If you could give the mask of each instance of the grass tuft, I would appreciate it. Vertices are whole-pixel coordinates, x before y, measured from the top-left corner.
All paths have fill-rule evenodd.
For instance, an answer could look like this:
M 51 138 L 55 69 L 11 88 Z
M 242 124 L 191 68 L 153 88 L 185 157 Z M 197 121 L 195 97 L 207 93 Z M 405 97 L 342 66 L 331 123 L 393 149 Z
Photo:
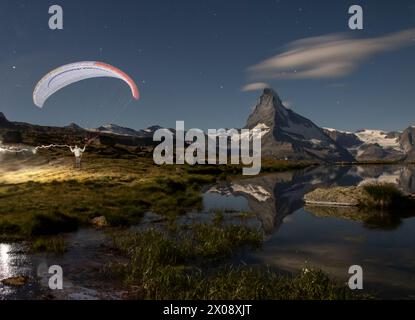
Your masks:
M 28 226 L 28 232 L 31 236 L 50 235 L 55 235 L 60 233 L 64 233 L 76 231 L 78 229 L 79 223 L 78 219 L 69 216 L 59 212 L 55 212 L 51 214 L 36 214 L 31 221 Z
M 66 250 L 66 246 L 64 238 L 60 236 L 56 236 L 54 237 L 43 237 L 35 239 L 31 245 L 31 248 L 33 252 L 43 252 L 57 254 L 64 254 Z
M 185 227 L 178 227 L 169 233 L 154 229 L 114 236 L 114 246 L 120 250 L 130 260 L 126 265 L 109 266 L 117 276 L 122 276 L 130 287 L 130 297 L 136 299 L 154 299 L 159 300 L 172 299 L 176 300 L 199 299 L 234 299 L 238 300 L 257 299 L 350 299 L 355 297 L 350 291 L 332 281 L 321 271 L 307 270 L 297 275 L 282 275 L 277 271 L 260 267 L 236 266 L 227 264 L 225 259 L 232 257 L 233 253 L 247 246 L 258 248 L 262 245 L 262 235 L 256 231 L 243 226 L 221 226 L 217 224 L 198 224 Z
M 407 208 L 414 207 L 415 204 L 413 200 L 404 195 L 401 190 L 398 189 L 396 185 L 392 184 L 384 183 L 376 183 L 372 184 L 368 184 L 363 186 L 364 191 L 368 194 L 373 201 L 367 204 L 362 204 L 362 206 L 367 206 L 382 209 L 388 209 Z

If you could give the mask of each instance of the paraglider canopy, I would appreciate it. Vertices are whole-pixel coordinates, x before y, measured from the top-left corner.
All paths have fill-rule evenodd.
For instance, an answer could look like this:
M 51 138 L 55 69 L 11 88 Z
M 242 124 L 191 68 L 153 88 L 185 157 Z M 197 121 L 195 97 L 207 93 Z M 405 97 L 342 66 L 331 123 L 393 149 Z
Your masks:
M 78 62 L 62 66 L 50 72 L 41 79 L 36 86 L 33 95 L 34 104 L 40 108 L 42 108 L 47 99 L 56 92 L 65 87 L 79 81 L 91 78 L 104 77 L 109 77 L 121 79 L 129 85 L 133 98 L 137 100 L 139 99 L 139 91 L 135 82 L 125 73 L 119 69 L 106 63 L 91 61 L 87 61 L 83 62 Z

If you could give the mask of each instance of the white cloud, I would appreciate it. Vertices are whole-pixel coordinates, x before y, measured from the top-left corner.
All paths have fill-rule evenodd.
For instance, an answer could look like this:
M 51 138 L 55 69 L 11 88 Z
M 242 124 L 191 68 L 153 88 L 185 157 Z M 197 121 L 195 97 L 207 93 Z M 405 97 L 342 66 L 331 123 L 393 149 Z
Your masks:
M 247 69 L 254 78 L 273 79 L 282 79 L 333 78 L 345 76 L 351 73 L 366 59 L 378 53 L 396 50 L 406 46 L 415 44 L 414 40 L 415 36 L 415 28 L 413 28 L 384 36 L 372 38 L 360 39 L 351 38 L 343 34 L 334 34 L 297 40 L 287 45 L 284 52 L 263 61 Z
M 242 89 L 243 92 L 247 92 L 254 91 L 262 90 L 266 88 L 270 88 L 270 87 L 267 83 L 259 82 L 257 83 L 252 83 L 244 86 Z

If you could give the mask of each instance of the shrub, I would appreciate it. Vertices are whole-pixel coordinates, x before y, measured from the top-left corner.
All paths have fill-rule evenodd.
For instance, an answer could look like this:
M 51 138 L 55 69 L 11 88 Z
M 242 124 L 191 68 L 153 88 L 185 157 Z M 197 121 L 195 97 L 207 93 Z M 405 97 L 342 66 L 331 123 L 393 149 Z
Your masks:
M 2 221 L 4 222 L 0 222 L 0 234 L 15 234 L 20 233 L 21 229 L 19 225 L 12 223 L 8 221 Z
M 364 185 L 364 189 L 367 194 L 372 198 L 374 202 L 374 206 L 382 208 L 389 208 L 395 206 L 401 206 L 405 203 L 405 198 L 403 194 L 396 186 L 392 184 L 382 183 L 378 183 L 376 184 L 372 184 Z
M 64 232 L 69 232 L 76 231 L 79 225 L 79 221 L 75 218 L 58 212 L 51 214 L 36 214 L 30 223 L 28 233 L 33 236 L 44 235 L 51 235 L 58 234 Z

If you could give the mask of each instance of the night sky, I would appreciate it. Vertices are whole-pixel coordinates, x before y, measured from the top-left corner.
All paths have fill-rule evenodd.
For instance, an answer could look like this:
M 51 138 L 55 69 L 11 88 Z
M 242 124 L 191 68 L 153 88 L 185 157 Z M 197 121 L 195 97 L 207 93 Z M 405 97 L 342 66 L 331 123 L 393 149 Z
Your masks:
M 107 123 L 115 123 L 137 129 L 155 125 L 173 127 L 176 120 L 184 120 L 186 128 L 242 128 L 261 91 L 242 91 L 246 85 L 265 82 L 274 88 L 290 108 L 322 126 L 347 130 L 370 128 L 389 130 L 401 130 L 415 122 L 415 30 L 415 1 L 365 1 L 321 0 L 317 1 L 275 0 L 163 0 L 87 0 L 50 1 L 38 0 L 0 0 L 0 109 L 10 120 L 61 126 L 74 122 L 84 127 L 95 127 Z M 44 109 L 37 108 L 32 101 L 32 92 L 38 80 L 49 71 L 61 65 L 84 60 L 98 60 L 114 65 L 128 73 L 138 84 L 142 98 L 122 108 L 130 98 L 129 87 L 118 79 L 90 79 L 61 90 L 46 102 Z M 48 7 L 54 4 L 62 5 L 64 12 L 64 31 L 53 31 L 48 28 Z M 348 28 L 348 7 L 353 4 L 361 4 L 364 10 L 364 30 L 353 31 Z M 335 52 L 326 59 L 314 58 L 316 52 Z M 295 56 L 295 50 L 304 49 L 304 58 Z M 293 59 L 284 61 L 282 53 Z M 326 49 L 325 40 L 331 46 Z

